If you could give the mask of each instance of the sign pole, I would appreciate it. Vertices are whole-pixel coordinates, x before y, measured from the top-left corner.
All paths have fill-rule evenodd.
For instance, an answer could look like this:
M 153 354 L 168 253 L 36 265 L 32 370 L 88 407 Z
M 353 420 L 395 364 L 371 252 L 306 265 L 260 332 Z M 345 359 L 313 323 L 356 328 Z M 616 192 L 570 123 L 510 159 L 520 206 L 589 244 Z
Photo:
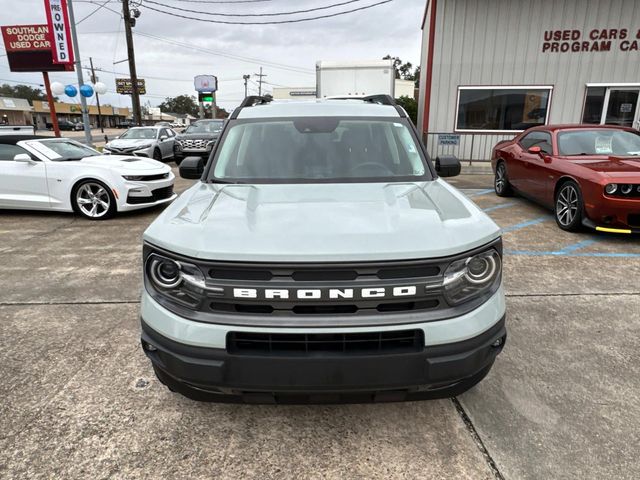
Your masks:
M 79 87 L 84 86 L 83 74 L 80 54 L 78 42 L 72 0 L 68 0 L 68 9 L 71 35 L 73 44 L 73 49 L 75 53 L 76 69 Z M 93 146 L 92 141 L 91 127 L 90 125 L 88 108 L 86 98 L 80 93 L 80 97 L 84 129 L 85 142 L 88 146 Z
M 55 108 L 55 102 L 51 90 L 49 76 L 47 71 L 42 72 L 43 76 L 46 93 L 49 106 L 49 110 L 51 115 L 52 126 L 56 137 L 60 137 L 61 136 L 58 123 L 57 116 Z

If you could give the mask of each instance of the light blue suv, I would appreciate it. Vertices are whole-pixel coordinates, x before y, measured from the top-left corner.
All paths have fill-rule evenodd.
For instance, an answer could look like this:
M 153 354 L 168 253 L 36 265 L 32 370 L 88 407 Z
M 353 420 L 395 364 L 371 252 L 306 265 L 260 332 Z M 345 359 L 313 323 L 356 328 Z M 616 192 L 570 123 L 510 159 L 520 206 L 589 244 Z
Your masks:
M 141 311 L 142 345 L 160 380 L 172 390 L 199 400 L 266 402 L 312 402 L 383 401 L 454 396 L 472 387 L 487 374 L 506 341 L 501 232 L 494 222 L 466 197 L 439 177 L 459 174 L 461 164 L 453 157 L 430 161 L 407 114 L 386 95 L 355 99 L 276 104 L 260 97 L 249 97 L 231 114 L 209 159 L 186 157 L 180 167 L 181 176 L 199 180 L 162 213 L 144 233 L 144 286 Z

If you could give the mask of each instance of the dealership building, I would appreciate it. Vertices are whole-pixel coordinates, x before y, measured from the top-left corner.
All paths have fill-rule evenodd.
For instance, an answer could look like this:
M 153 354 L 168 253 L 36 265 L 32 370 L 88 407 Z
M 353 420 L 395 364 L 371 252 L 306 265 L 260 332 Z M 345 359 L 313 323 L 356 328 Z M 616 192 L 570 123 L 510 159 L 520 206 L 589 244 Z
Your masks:
M 453 154 L 464 160 L 488 160 L 494 144 L 535 125 L 568 123 L 611 124 L 640 128 L 640 1 L 635 0 L 433 0 L 427 0 L 423 22 L 418 125 L 431 155 Z

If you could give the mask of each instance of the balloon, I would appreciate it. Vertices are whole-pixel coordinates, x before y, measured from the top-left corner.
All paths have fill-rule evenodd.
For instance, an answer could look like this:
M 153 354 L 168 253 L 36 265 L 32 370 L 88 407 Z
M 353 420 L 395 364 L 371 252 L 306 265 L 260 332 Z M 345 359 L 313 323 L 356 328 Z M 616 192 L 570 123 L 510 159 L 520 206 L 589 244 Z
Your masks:
M 94 91 L 91 85 L 85 84 L 83 84 L 80 88 L 80 94 L 84 97 L 90 97 L 93 95 Z
M 65 87 L 62 83 L 58 82 L 52 82 L 50 86 L 51 90 L 54 95 L 61 95 L 65 92 Z
M 76 96 L 78 92 L 75 86 L 71 85 L 67 85 L 64 89 L 64 93 L 68 96 L 70 97 L 74 97 Z
M 101 95 L 105 94 L 107 91 L 107 87 L 104 83 L 100 82 L 96 82 L 98 83 L 95 83 L 94 88 L 95 92 Z

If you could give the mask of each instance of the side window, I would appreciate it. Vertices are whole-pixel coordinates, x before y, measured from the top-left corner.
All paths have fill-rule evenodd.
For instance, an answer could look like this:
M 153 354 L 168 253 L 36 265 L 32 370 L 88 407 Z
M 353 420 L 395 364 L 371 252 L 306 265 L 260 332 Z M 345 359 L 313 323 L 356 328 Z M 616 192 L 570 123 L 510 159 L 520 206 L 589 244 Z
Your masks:
M 8 144 L 0 144 L 0 161 L 13 161 L 14 156 L 18 154 L 29 154 L 32 158 L 34 157 L 25 150 L 23 148 L 16 145 Z
M 160 130 L 160 132 L 159 137 L 164 136 L 170 137 L 168 130 L 165 128 L 164 128 Z
M 534 146 L 539 146 L 543 152 L 548 154 L 552 154 L 552 149 L 551 136 L 548 132 L 538 131 L 534 131 L 524 136 L 519 142 L 523 149 L 527 150 Z

